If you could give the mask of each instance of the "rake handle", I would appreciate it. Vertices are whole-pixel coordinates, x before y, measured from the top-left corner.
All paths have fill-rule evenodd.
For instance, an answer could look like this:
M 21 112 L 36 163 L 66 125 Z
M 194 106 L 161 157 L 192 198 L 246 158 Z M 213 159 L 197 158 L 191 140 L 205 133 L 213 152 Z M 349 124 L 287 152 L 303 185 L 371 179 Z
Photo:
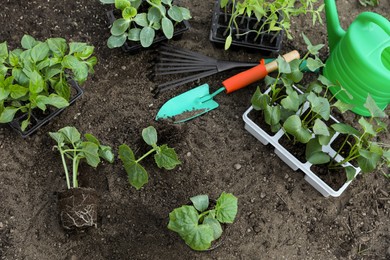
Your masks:
M 240 89 L 249 85 L 255 82 L 264 78 L 269 73 L 278 69 L 278 64 L 275 60 L 269 63 L 265 64 L 264 60 L 261 60 L 260 64 L 252 68 L 238 74 L 229 78 L 222 82 L 222 84 L 225 88 L 227 93 L 230 93 Z M 300 59 L 300 54 L 295 50 L 283 55 L 283 58 L 288 62 L 289 62 L 295 59 Z

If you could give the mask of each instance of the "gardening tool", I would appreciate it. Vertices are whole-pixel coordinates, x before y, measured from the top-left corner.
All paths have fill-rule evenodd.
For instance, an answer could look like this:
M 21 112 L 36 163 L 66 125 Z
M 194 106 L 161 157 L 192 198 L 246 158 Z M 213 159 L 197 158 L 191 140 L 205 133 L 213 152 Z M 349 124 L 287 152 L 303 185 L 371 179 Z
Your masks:
M 158 62 L 154 66 L 153 72 L 154 76 L 167 75 L 190 73 L 199 72 L 182 78 L 159 84 L 153 91 L 156 95 L 165 91 L 208 76 L 221 72 L 233 69 L 242 68 L 249 68 L 260 64 L 257 62 L 242 62 L 236 61 L 218 60 L 199 53 L 166 44 L 164 44 L 159 50 Z M 302 71 L 307 71 L 306 61 L 303 61 L 300 66 Z M 271 58 L 265 60 L 265 65 L 275 59 Z
M 378 14 L 371 12 L 363 12 L 353 21 L 347 31 L 342 30 L 339 22 L 335 0 L 325 0 L 325 5 L 330 56 L 326 62 L 324 70 L 324 75 L 331 81 L 335 83 L 340 83 L 340 86 L 330 88 L 331 92 L 336 95 L 336 98 L 346 103 L 355 105 L 352 111 L 360 115 L 366 116 L 370 116 L 369 112 L 364 106 L 368 93 L 373 98 L 380 109 L 384 110 L 390 102 L 390 22 L 384 17 Z M 351 95 L 354 99 L 349 99 Z M 341 91 L 342 88 L 347 91 Z
M 154 66 L 154 75 L 156 76 L 199 72 L 198 73 L 158 85 L 154 90 L 154 93 L 157 94 L 204 77 L 210 76 L 219 72 L 225 71 L 237 68 L 248 68 L 253 67 L 259 64 L 258 62 L 244 62 L 220 60 L 215 59 L 199 53 L 165 44 L 159 49 L 159 55 L 158 62 Z M 264 63 L 268 63 L 275 59 L 266 59 Z
M 229 78 L 222 82 L 223 87 L 220 88 L 210 95 L 208 84 L 204 84 L 188 91 L 167 101 L 161 108 L 156 116 L 156 120 L 162 119 L 173 118 L 174 122 L 178 123 L 187 121 L 203 114 L 219 106 L 217 102 L 213 100 L 213 97 L 225 90 L 228 94 L 253 83 L 265 77 L 268 73 L 277 69 L 277 62 L 275 61 L 265 64 L 265 60 L 261 60 L 260 64 L 254 67 Z M 295 59 L 299 59 L 300 55 L 297 51 L 293 51 L 283 56 L 286 61 L 289 62 Z

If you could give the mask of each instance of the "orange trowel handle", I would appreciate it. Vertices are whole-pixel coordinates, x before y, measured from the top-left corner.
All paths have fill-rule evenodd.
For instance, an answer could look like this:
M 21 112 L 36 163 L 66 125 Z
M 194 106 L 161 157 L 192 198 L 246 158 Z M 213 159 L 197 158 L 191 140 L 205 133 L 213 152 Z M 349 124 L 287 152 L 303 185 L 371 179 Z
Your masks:
M 273 71 L 277 70 L 278 66 L 276 60 L 269 63 L 265 64 L 264 60 L 261 60 L 260 64 L 252 68 L 233 76 L 222 82 L 223 85 L 226 89 L 226 93 L 230 93 L 247 86 L 257 81 L 262 79 L 269 73 Z M 295 50 L 283 55 L 283 58 L 288 62 L 292 61 L 292 60 L 300 58 L 299 52 Z

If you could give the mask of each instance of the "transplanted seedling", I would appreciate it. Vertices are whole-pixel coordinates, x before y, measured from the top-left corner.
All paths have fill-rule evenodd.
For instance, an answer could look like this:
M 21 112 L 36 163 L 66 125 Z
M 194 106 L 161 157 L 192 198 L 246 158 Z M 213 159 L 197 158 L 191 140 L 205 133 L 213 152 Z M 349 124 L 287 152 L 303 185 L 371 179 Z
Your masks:
M 159 146 L 157 144 L 157 131 L 152 125 L 142 130 L 142 134 L 143 140 L 153 148 L 138 159 L 136 159 L 134 153 L 128 145 L 124 144 L 120 145 L 119 150 L 119 157 L 123 163 L 125 169 L 127 173 L 130 184 L 138 190 L 145 184 L 148 182 L 148 174 L 145 169 L 139 162 L 149 155 L 155 152 L 154 157 L 156 163 L 159 168 L 164 168 L 168 170 L 174 169 L 178 165 L 181 163 L 177 156 L 176 152 L 173 148 L 169 148 L 166 144 Z
M 211 243 L 221 237 L 223 231 L 221 223 L 233 223 L 238 211 L 238 199 L 233 194 L 222 192 L 216 203 L 215 207 L 210 208 L 209 198 L 208 195 L 200 195 L 190 198 L 193 205 L 185 205 L 175 209 L 169 214 L 169 220 L 168 228 L 173 231 L 178 233 L 188 246 L 195 250 L 199 250 L 200 251 L 210 249 Z

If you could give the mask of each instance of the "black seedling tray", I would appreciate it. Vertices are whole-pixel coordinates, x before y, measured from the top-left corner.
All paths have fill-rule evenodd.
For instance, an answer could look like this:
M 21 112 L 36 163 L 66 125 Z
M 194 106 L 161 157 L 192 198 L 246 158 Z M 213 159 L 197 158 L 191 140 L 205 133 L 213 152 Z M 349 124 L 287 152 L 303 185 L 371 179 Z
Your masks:
M 233 24 L 232 27 L 233 32 L 232 35 L 233 39 L 230 48 L 235 49 L 244 48 L 250 51 L 255 51 L 260 52 L 266 55 L 270 55 L 273 53 L 278 53 L 281 49 L 284 32 L 283 31 L 267 33 L 263 33 L 255 40 L 257 33 L 248 31 L 255 30 L 257 19 L 253 14 L 251 17 L 246 17 L 238 16 L 236 20 L 239 26 L 239 34 L 245 34 L 238 37 L 235 36 L 236 32 L 236 28 Z M 226 14 L 220 7 L 220 0 L 216 0 L 213 14 L 209 40 L 218 48 L 224 48 L 227 35 L 223 36 L 228 27 L 228 23 L 231 16 L 230 14 Z M 261 22 L 256 26 L 259 28 L 262 22 Z M 281 20 L 281 16 L 279 16 L 279 21 Z M 262 30 L 266 31 L 267 27 Z M 262 21 L 266 19 L 263 17 Z
M 49 122 L 53 118 L 62 112 L 62 111 L 68 107 L 58 109 L 52 106 L 48 106 L 45 112 L 39 109 L 36 109 L 31 112 L 30 124 L 25 131 L 22 131 L 20 126 L 21 126 L 22 121 L 26 119 L 29 114 L 25 113 L 17 117 L 12 121 L 8 124 L 24 138 L 34 133 L 41 127 Z M 82 88 L 78 85 L 76 81 L 71 79 L 67 81 L 74 90 L 70 92 L 73 93 L 71 98 L 69 102 L 69 106 L 74 103 L 77 99 L 81 97 L 84 92 Z
M 151 46 L 145 48 L 139 43 L 141 42 L 136 42 L 128 40 L 121 47 L 124 52 L 134 53 L 140 50 L 141 49 L 151 49 L 155 47 L 160 43 L 168 40 L 162 32 L 156 32 L 156 36 Z M 172 40 L 180 40 L 182 37 L 184 32 L 190 29 L 190 24 L 187 20 L 183 20 L 183 21 L 179 23 L 174 27 L 174 31 L 173 35 Z M 116 11 L 118 10 L 112 10 L 107 12 L 107 15 L 110 23 L 112 27 L 112 25 L 117 18 L 116 17 Z M 119 12 L 118 15 L 120 15 Z

